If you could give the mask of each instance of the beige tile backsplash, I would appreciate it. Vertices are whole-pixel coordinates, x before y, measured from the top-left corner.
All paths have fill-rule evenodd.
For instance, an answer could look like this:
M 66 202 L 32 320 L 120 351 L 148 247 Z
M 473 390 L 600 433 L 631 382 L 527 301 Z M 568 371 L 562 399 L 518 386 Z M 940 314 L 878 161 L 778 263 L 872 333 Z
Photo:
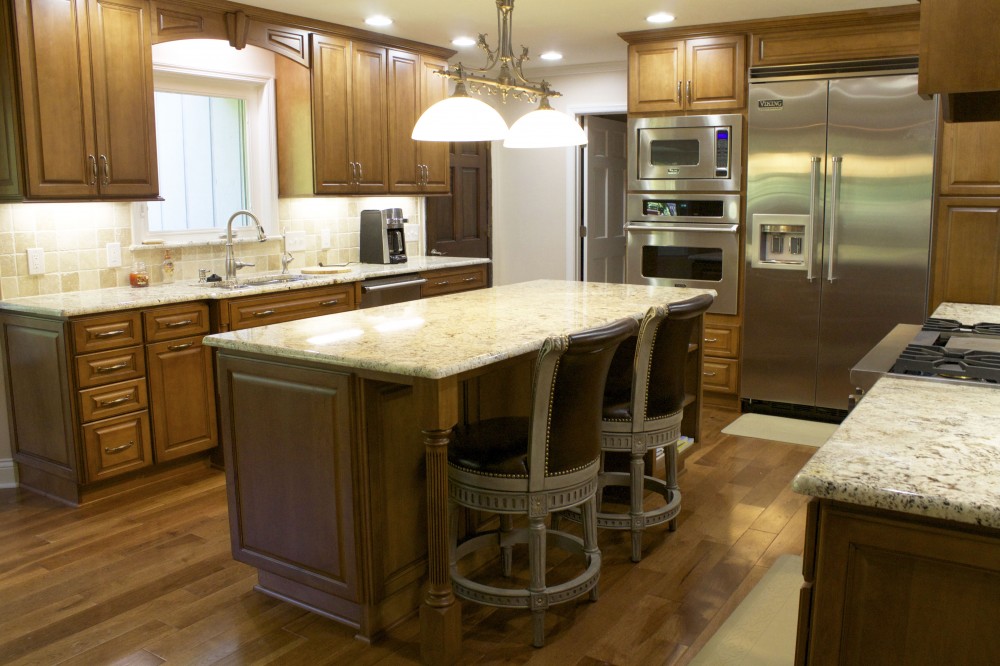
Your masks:
M 162 246 L 132 246 L 132 203 L 29 203 L 25 204 L 0 204 L 0 297 L 7 298 L 128 285 L 129 272 L 134 262 L 145 261 L 152 283 L 162 282 L 160 267 L 165 252 Z M 424 200 L 420 197 L 322 198 L 281 199 L 278 204 L 279 230 L 304 231 L 307 250 L 293 253 L 292 271 L 308 266 L 359 261 L 359 220 L 361 210 L 399 207 L 419 231 L 419 241 L 407 242 L 407 253 L 417 255 L 422 245 Z M 197 279 L 201 267 L 220 274 L 224 273 L 224 244 L 188 245 L 170 248 L 175 267 L 175 281 Z M 244 268 L 240 275 L 280 270 L 281 235 L 275 234 L 265 243 L 239 242 L 235 247 L 237 258 L 257 264 L 254 268 Z M 29 275 L 26 249 L 40 246 L 44 251 L 46 272 L 41 275 Z M 122 267 L 108 268 L 105 245 L 111 242 L 120 242 L 122 249 Z M 321 249 L 322 229 L 330 229 L 331 249 Z

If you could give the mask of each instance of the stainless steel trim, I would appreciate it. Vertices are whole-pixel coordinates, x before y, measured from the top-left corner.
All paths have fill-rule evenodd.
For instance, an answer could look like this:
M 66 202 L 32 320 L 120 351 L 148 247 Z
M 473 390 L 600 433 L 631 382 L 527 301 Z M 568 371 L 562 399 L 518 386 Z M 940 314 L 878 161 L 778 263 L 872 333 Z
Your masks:
M 362 285 L 362 293 L 367 293 L 393 289 L 416 285 L 422 285 L 428 281 L 424 278 L 418 278 L 416 279 L 385 284 L 366 285 Z
M 814 272 L 815 261 L 814 256 L 814 244 L 815 232 L 818 220 L 817 213 L 817 194 L 819 189 L 821 157 L 812 155 L 811 160 L 810 193 L 809 198 L 809 214 L 810 222 L 807 226 L 804 242 L 806 249 L 807 281 L 811 282 L 815 279 Z
M 739 229 L 739 224 L 706 224 L 702 225 L 682 224 L 672 224 L 668 223 L 664 224 L 636 223 L 627 222 L 625 226 L 626 232 L 649 231 L 658 231 L 712 233 L 737 233 Z
M 837 249 L 836 236 L 839 208 L 841 173 L 843 158 L 842 156 L 836 156 L 832 158 L 833 164 L 833 185 L 831 211 L 830 238 L 828 249 L 829 255 L 828 272 L 827 279 L 832 284 L 836 279 L 834 275 L 835 259 Z
M 907 57 L 833 62 L 829 63 L 765 66 L 750 67 L 749 72 L 750 84 L 767 82 L 793 80 L 828 79 L 832 77 L 842 78 L 913 73 L 918 73 L 918 60 L 916 56 Z

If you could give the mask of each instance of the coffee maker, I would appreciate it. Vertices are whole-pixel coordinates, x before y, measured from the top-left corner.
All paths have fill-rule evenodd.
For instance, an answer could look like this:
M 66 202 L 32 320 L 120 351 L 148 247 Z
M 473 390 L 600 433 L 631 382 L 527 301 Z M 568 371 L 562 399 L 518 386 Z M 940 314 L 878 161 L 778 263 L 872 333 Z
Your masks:
M 360 259 L 361 263 L 390 264 L 406 263 L 407 259 L 405 246 L 404 225 L 406 221 L 403 217 L 401 208 L 389 208 L 382 210 L 362 210 L 360 221 Z

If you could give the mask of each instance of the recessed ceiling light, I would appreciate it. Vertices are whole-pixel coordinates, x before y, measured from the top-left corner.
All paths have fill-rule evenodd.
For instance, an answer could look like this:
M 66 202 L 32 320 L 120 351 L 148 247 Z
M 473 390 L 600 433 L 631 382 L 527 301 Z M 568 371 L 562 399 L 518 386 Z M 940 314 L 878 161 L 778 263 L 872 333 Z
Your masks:
M 392 24 L 393 20 L 388 17 L 380 15 L 375 15 L 366 18 L 365 22 L 367 25 L 379 27 L 384 27 Z
M 470 37 L 462 36 L 456 38 L 452 40 L 452 45 L 459 47 L 467 47 L 475 45 L 478 41 Z
M 549 61 L 559 60 L 563 57 L 561 53 L 552 51 L 542 53 L 539 57 L 544 60 L 551 60 Z
M 660 12 L 651 15 L 646 18 L 647 22 L 654 23 L 669 23 L 675 21 L 675 16 L 664 12 Z

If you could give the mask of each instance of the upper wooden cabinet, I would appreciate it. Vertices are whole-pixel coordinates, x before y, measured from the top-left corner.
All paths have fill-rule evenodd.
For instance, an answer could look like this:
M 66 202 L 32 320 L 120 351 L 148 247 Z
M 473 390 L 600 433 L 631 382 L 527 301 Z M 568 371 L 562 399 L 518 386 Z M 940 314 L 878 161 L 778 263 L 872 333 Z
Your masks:
M 962 123 L 943 123 L 939 140 L 940 162 L 940 195 L 980 195 L 1000 197 L 1000 122 L 966 122 Z
M 405 51 L 390 50 L 388 56 L 389 124 L 389 188 L 391 193 L 445 193 L 449 191 L 449 144 L 445 142 L 431 142 L 415 141 L 410 138 L 415 123 L 424 110 L 447 96 L 448 78 L 434 73 L 447 67 L 446 61 Z
M 6 0 L 0 0 L 0 200 L 22 198 L 23 194 L 20 175 L 20 134 L 15 104 L 15 91 L 13 41 L 13 30 L 10 18 L 9 6 Z
M 629 46 L 628 79 L 628 109 L 629 113 L 695 111 L 741 109 L 745 106 L 746 84 L 746 37 L 742 34 L 637 43 Z
M 388 172 L 387 147 L 387 48 L 326 35 L 314 34 L 312 38 L 312 105 L 315 194 L 384 193 L 387 189 Z
M 47 199 L 153 198 L 158 192 L 149 11 L 146 1 L 136 0 L 15 0 L 14 5 L 20 79 L 27 197 Z

